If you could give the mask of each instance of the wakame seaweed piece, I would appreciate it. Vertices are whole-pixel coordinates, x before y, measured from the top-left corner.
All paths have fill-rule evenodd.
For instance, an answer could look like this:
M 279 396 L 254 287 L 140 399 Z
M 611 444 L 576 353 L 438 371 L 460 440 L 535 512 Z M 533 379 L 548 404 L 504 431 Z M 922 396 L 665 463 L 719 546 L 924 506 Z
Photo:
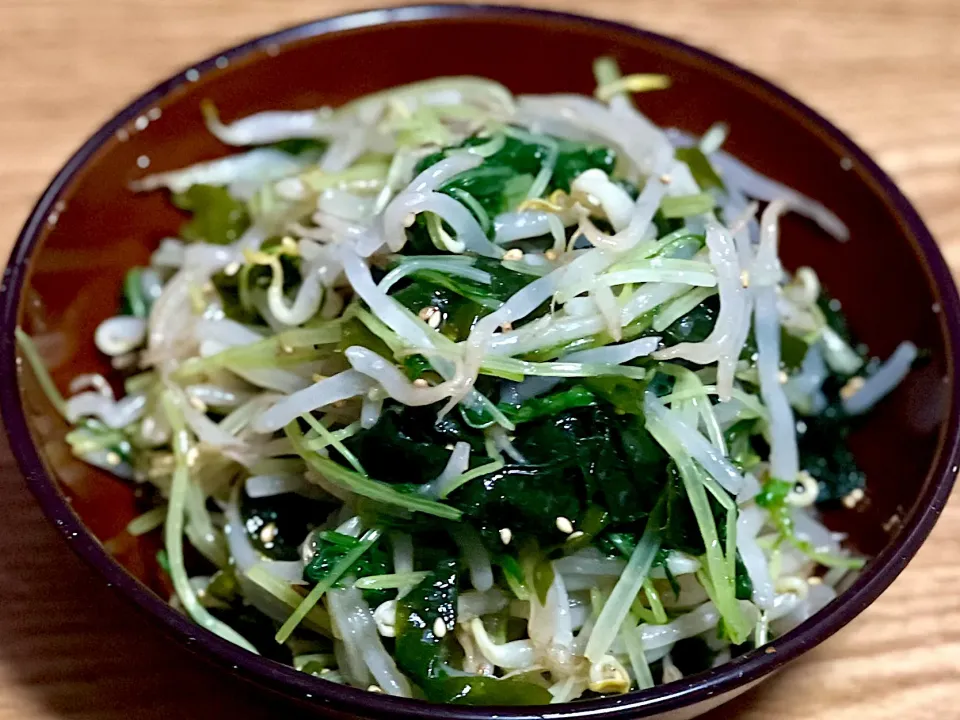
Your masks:
M 451 667 L 451 659 L 456 654 L 457 644 L 454 634 L 458 593 L 458 574 L 456 560 L 448 559 L 439 563 L 431 574 L 397 602 L 395 656 L 399 668 L 416 683 L 430 701 L 440 703 L 480 705 L 540 705 L 550 703 L 550 694 L 545 688 L 515 678 L 503 679 L 480 676 L 466 676 Z M 438 620 L 443 623 L 446 630 L 441 636 L 434 631 Z
M 419 407 L 411 407 L 388 401 L 375 425 L 343 441 L 344 445 L 354 454 L 373 479 L 394 484 L 418 484 L 431 481 L 441 474 L 451 455 L 447 446 L 463 440 L 470 443 L 475 455 L 483 451 L 484 443 L 483 435 L 465 425 L 456 413 L 448 413 L 438 421 L 437 414 L 442 404 Z
M 440 312 L 441 321 L 437 329 L 444 336 L 456 342 L 464 341 L 478 320 L 493 311 L 536 278 L 504 268 L 499 261 L 483 258 L 476 258 L 473 266 L 488 273 L 492 279 L 489 285 L 431 270 L 412 273 L 391 296 L 411 312 L 418 315 L 424 308 L 433 307 Z M 543 309 L 530 314 L 528 321 L 537 318 L 549 307 L 545 302 Z
M 416 216 L 413 224 L 405 230 L 406 241 L 403 247 L 403 254 L 408 256 L 429 255 L 444 254 L 443 250 L 436 247 L 431 239 L 427 224 L 427 213 L 421 213 Z
M 214 573 L 204 591 L 198 598 L 209 613 L 222 622 L 226 623 L 254 645 L 261 654 L 273 660 L 287 664 L 292 663 L 292 654 L 289 647 L 275 642 L 275 628 L 272 623 L 264 622 L 264 615 L 246 602 L 235 572 L 235 566 L 230 566 Z M 314 640 L 320 641 L 319 635 Z
M 437 190 L 457 199 L 451 190 L 458 189 L 472 196 L 483 209 L 489 219 L 512 208 L 524 199 L 526 192 L 532 182 L 533 174 L 523 172 L 508 164 L 500 164 L 494 155 L 475 168 L 462 172 L 441 185 Z
M 490 274 L 490 284 L 485 284 L 466 278 L 446 274 L 433 270 L 416 271 L 412 276 L 428 278 L 436 284 L 441 284 L 461 296 L 485 307 L 496 309 L 514 295 L 533 281 L 535 277 L 506 268 L 499 260 L 483 257 L 476 257 L 472 267 Z
M 614 376 L 607 376 L 582 378 L 580 382 L 597 396 L 611 405 L 618 414 L 645 415 L 643 405 L 645 392 L 649 391 L 660 397 L 669 394 L 672 390 L 676 380 L 674 376 L 665 373 L 651 371 L 645 380 L 638 380 L 630 378 Z
M 261 498 L 251 498 L 243 491 L 240 497 L 239 508 L 245 531 L 254 547 L 264 555 L 273 560 L 295 560 L 299 558 L 299 546 L 310 531 L 324 522 L 327 517 L 336 507 L 337 503 L 311 499 L 295 493 L 287 493 Z
M 569 183 L 586 169 L 597 168 L 611 172 L 616 162 L 616 154 L 608 148 L 597 145 L 587 145 L 550 136 L 544 136 L 545 143 L 527 142 L 508 135 L 502 148 L 496 153 L 485 160 L 485 164 L 509 166 L 516 174 L 526 174 L 534 176 L 540 171 L 549 151 L 548 144 L 552 142 L 557 148 L 557 160 L 548 188 L 548 192 L 554 189 L 569 191 Z
M 574 408 L 591 406 L 597 402 L 595 394 L 582 385 L 576 385 L 546 396 L 531 398 L 519 405 L 514 405 L 502 403 L 498 406 L 507 418 L 516 424 L 528 422 L 544 417 L 555 415 Z
M 784 329 L 781 329 L 781 340 L 780 344 L 781 362 L 782 366 L 789 372 L 799 370 L 809 349 L 809 344 L 804 340 L 788 332 Z
M 553 538 L 559 541 L 564 537 L 556 528 L 556 517 L 566 517 L 577 523 L 591 504 L 609 512 L 611 522 L 632 522 L 644 517 L 651 511 L 660 489 L 667 457 L 649 435 L 639 419 L 633 415 L 617 416 L 610 407 L 592 406 L 574 409 L 526 423 L 517 428 L 513 445 L 526 460 L 526 464 L 509 464 L 498 470 L 469 482 L 450 496 L 449 501 L 464 512 L 465 517 L 479 528 L 484 539 L 495 548 L 499 542 L 498 528 L 509 527 L 518 542 L 525 538 Z
M 557 164 L 548 187 L 549 191 L 558 190 L 569 192 L 572 181 L 585 171 L 591 169 L 600 169 L 608 175 L 612 174 L 617 161 L 617 156 L 615 151 L 608 147 L 600 145 L 588 145 L 567 140 L 558 140 L 558 153 Z M 633 185 L 624 181 L 624 188 L 634 199 L 638 193 L 634 185 L 632 194 L 628 186 Z
M 610 513 L 598 505 L 591 505 L 585 511 L 579 523 L 579 533 L 568 536 L 561 549 L 564 554 L 572 554 L 593 544 L 595 540 L 609 525 L 611 518 Z
M 192 214 L 191 219 L 181 227 L 180 235 L 184 240 L 224 245 L 234 242 L 250 227 L 250 218 L 245 204 L 231 196 L 226 188 L 208 185 L 198 184 L 192 186 L 185 191 L 172 194 L 172 201 L 175 206 Z
M 616 531 L 611 530 L 598 536 L 596 544 L 601 551 L 612 557 L 621 556 L 628 560 L 637 546 L 639 536 L 632 532 Z
M 675 463 L 671 461 L 667 464 L 663 511 L 661 518 L 661 544 L 663 548 L 675 549 L 696 556 L 704 554 L 705 550 L 703 538 L 684 486 L 683 480 Z
M 484 160 L 481 166 L 509 168 L 514 176 L 527 175 L 532 179 L 540 170 L 548 154 L 548 142 L 552 141 L 557 146 L 557 161 L 545 194 L 558 190 L 569 192 L 571 182 L 586 170 L 595 168 L 611 174 L 617 162 L 616 152 L 611 148 L 597 144 L 589 144 L 547 136 L 545 143 L 529 142 L 507 135 L 502 148 Z M 445 150 L 427 156 L 416 165 L 415 173 L 421 172 L 444 158 Z M 463 142 L 459 148 L 474 146 L 486 143 L 489 139 L 474 136 Z M 458 176 L 440 188 L 441 192 L 462 176 Z M 513 205 L 506 201 L 500 212 L 512 209 Z M 481 196 L 473 195 L 482 203 Z
M 735 595 L 738 600 L 751 600 L 753 592 L 753 584 L 739 551 L 737 551 L 735 559 Z
M 646 430 L 640 417 L 632 415 L 617 415 L 609 406 L 597 405 L 569 411 L 567 421 L 561 419 L 557 426 L 563 426 L 568 442 L 573 443 L 588 499 L 606 510 L 612 523 L 633 522 L 646 516 L 653 509 L 668 457 Z M 527 459 L 538 456 L 528 449 L 520 449 Z M 544 458 L 549 457 L 548 445 L 537 447 L 540 452 L 547 451 Z M 520 444 L 529 449 L 529 439 Z
M 361 542 L 357 539 L 334 531 L 319 533 L 315 539 L 315 552 L 309 563 L 304 566 L 304 579 L 314 584 L 323 581 L 344 557 Z M 387 574 L 392 571 L 391 555 L 384 536 L 377 540 L 342 576 L 358 579 L 367 576 Z M 394 593 L 388 590 L 366 590 L 363 594 L 366 600 L 373 604 L 379 604 L 391 598 Z M 339 588 L 344 586 L 338 581 L 333 587 Z
M 609 175 L 615 167 L 617 158 L 615 151 L 608 147 L 594 144 L 586 144 L 548 136 L 544 136 L 557 145 L 556 163 L 545 193 L 547 195 L 556 190 L 569 192 L 572 181 L 588 169 L 601 169 Z M 546 143 L 524 143 L 517 139 L 508 137 L 504 148 L 490 158 L 490 162 L 501 162 L 513 168 L 519 173 L 535 176 L 541 169 L 549 151 Z
M 523 200 L 546 154 L 545 147 L 535 144 L 528 144 L 508 136 L 500 150 L 485 159 L 476 167 L 458 174 L 441 185 L 436 191 L 449 195 L 460 202 L 459 194 L 466 193 L 473 198 L 490 220 L 500 213 L 510 210 Z M 412 240 L 416 254 L 422 254 L 427 244 L 432 247 L 425 225 L 418 216 L 413 239 L 408 231 L 408 239 Z M 445 150 L 423 158 L 414 169 L 416 175 L 445 157 Z M 477 145 L 476 138 L 469 138 L 459 146 L 445 149 L 450 150 Z M 472 208 L 468 208 L 473 215 L 477 214 Z
M 395 654 L 398 666 L 414 680 L 430 696 L 431 684 L 450 675 L 447 664 L 453 638 L 446 638 L 447 632 L 439 637 L 434 630 L 439 619 L 452 636 L 457 617 L 458 581 L 457 560 L 447 559 L 440 562 L 431 573 L 400 600 L 397 605 Z
M 684 342 L 695 343 L 703 342 L 713 330 L 719 311 L 719 296 L 715 295 L 706 299 L 687 314 L 678 319 L 661 333 L 663 344 L 667 347 Z
M 441 314 L 441 321 L 438 328 L 439 332 L 455 342 L 459 342 L 465 339 L 478 319 L 490 313 L 491 309 L 483 306 L 445 286 L 435 282 L 430 278 L 414 278 L 400 289 L 392 293 L 392 297 L 416 315 L 426 307 L 435 307 Z
M 818 482 L 819 490 L 817 500 L 820 504 L 838 502 L 855 490 L 864 488 L 867 480 L 848 444 L 848 440 L 853 420 L 844 414 L 839 403 L 832 403 L 824 412 L 816 416 L 804 417 L 799 425 L 798 442 L 801 469 L 806 471 Z
M 546 465 L 509 465 L 465 484 L 451 495 L 448 502 L 463 511 L 465 520 L 478 528 L 485 543 L 491 550 L 502 544 L 499 534 L 499 528 L 509 527 L 515 538 L 530 537 L 552 537 L 558 541 L 562 540 L 555 525 L 557 517 L 576 518 L 582 510 L 584 503 L 581 497 L 583 490 L 571 477 L 573 465 L 569 458 L 565 457 Z
M 799 370 L 810 346 L 805 340 L 794 335 L 781 328 L 780 335 L 780 346 L 781 364 L 784 370 L 791 372 Z M 757 352 L 756 339 L 751 325 L 739 359 L 752 361 L 755 357 Z

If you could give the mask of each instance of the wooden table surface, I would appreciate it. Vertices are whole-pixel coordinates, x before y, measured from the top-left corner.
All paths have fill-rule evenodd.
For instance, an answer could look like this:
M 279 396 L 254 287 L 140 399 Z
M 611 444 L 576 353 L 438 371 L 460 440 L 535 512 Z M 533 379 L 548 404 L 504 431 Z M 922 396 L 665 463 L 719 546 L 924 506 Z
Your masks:
M 589 12 L 676 35 L 733 59 L 785 86 L 845 129 L 888 170 L 919 208 L 956 272 L 960 274 L 960 1 L 948 0 L 595 0 Z M 133 96 L 180 67 L 250 36 L 315 17 L 367 6 L 365 0 L 0 0 L 0 256 L 5 255 L 36 197 L 66 158 L 100 123 Z M 248 720 L 273 717 L 276 706 L 162 638 L 147 620 L 112 595 L 49 528 L 3 452 L 0 459 L 4 520 L 0 534 L 0 720 L 225 718 Z M 768 682 L 710 717 L 749 720 L 912 720 L 960 718 L 960 500 L 948 507 L 927 545 L 886 594 L 849 627 Z M 552 0 L 555 8 L 581 10 L 572 0 Z

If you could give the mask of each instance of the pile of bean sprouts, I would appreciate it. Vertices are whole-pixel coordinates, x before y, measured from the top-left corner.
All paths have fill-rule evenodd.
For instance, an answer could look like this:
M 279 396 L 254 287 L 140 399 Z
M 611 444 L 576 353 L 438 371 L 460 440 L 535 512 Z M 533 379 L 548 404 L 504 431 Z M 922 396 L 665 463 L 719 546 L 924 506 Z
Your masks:
M 549 391 L 561 378 L 613 375 L 644 377 L 638 359 L 690 366 L 669 395 L 642 397 L 647 428 L 675 462 L 725 505 L 733 541 L 752 582 L 752 598 L 725 600 L 753 647 L 798 625 L 836 598 L 838 584 L 861 563 L 817 517 L 817 481 L 799 469 L 795 412 L 818 413 L 829 367 L 854 376 L 863 370 L 861 357 L 827 325 L 816 304 L 821 285 L 813 268 L 785 272 L 779 257 L 781 215 L 798 212 L 842 243 L 848 230 L 825 206 L 747 167 L 722 149 L 728 128 L 717 123 L 700 138 L 656 126 L 636 108 L 630 93 L 666 86 L 659 76 L 625 75 L 601 61 L 596 95 L 514 95 L 494 81 L 471 77 L 440 78 L 372 94 L 335 109 L 263 112 L 224 124 L 211 106 L 204 109 L 210 133 L 238 151 L 224 158 L 145 177 L 133 189 L 183 191 L 197 184 L 221 186 L 249 206 L 253 223 L 234 243 L 220 246 L 165 237 L 138 281 L 149 312 L 109 317 L 96 329 L 95 344 L 118 368 L 137 368 L 119 397 L 103 375 L 77 376 L 60 408 L 75 428 L 68 439 L 77 456 L 128 481 L 154 485 L 164 501 L 129 525 L 136 535 L 162 527 L 175 604 L 203 627 L 256 653 L 249 639 L 210 612 L 204 596 L 213 575 L 188 575 L 184 536 L 213 569 L 231 569 L 249 606 L 280 627 L 277 638 L 291 646 L 296 667 L 312 666 L 322 678 L 405 697 L 413 691 L 388 650 L 395 630 L 397 600 L 369 607 L 361 591 L 379 587 L 410 588 L 424 575 L 413 570 L 417 548 L 401 534 L 391 538 L 393 573 L 307 592 L 302 571 L 311 556 L 311 536 L 305 537 L 299 561 L 271 561 L 252 546 L 239 513 L 238 493 L 261 498 L 287 493 L 338 498 L 341 508 L 317 524 L 371 544 L 381 534 L 357 515 L 357 499 L 379 497 L 379 484 L 345 486 L 333 471 L 306 464 L 284 429 L 306 416 L 317 419 L 304 438 L 320 451 L 376 424 L 386 400 L 490 414 L 491 462 L 524 461 L 510 443 L 513 425 L 474 384 L 479 375 L 496 371 L 524 378 L 502 383 L 502 395 L 519 403 Z M 729 660 L 733 647 L 717 630 L 723 614 L 706 578 L 725 572 L 723 550 L 698 558 L 673 550 L 664 566 L 651 567 L 656 547 L 644 535 L 630 559 L 610 557 L 591 546 L 553 561 L 554 578 L 545 597 L 519 598 L 494 581 L 489 554 L 466 536 L 461 545 L 468 576 L 449 630 L 463 649 L 462 674 L 539 677 L 555 702 L 651 687 L 650 664 L 661 661 L 663 683 L 681 677 L 670 652 L 683 639 L 701 636 L 716 653 L 715 665 Z M 621 159 L 616 173 L 641 188 L 636 201 L 602 170 L 583 171 L 567 192 L 544 197 L 553 170 L 549 153 L 523 204 L 493 218 L 437 189 L 496 151 L 505 133 L 593 142 L 613 148 Z M 489 283 L 476 258 L 489 258 L 531 276 L 531 282 L 476 323 L 466 340 L 456 344 L 437 331 L 438 318 L 426 307 L 418 316 L 396 303 L 389 290 L 412 273 L 426 269 Z M 226 317 L 211 280 L 216 275 L 237 276 L 258 265 L 270 268 L 273 280 L 256 308 L 263 324 L 247 326 Z M 424 479 L 409 511 L 458 517 L 443 501 L 455 487 L 478 480 L 487 464 L 471 472 L 469 445 L 454 445 L 442 476 Z M 917 351 L 906 341 L 874 373 L 859 375 L 843 399 L 848 414 L 865 413 L 905 377 Z M 664 347 L 655 333 L 624 342 L 624 328 L 648 313 L 657 334 L 714 295 L 721 310 L 706 340 Z M 368 315 L 396 357 L 359 346 L 316 360 L 306 351 L 340 342 L 338 321 L 352 304 Z M 745 472 L 729 461 L 722 432 L 744 417 L 762 420 L 770 455 Z M 797 483 L 787 499 L 795 533 L 804 546 L 777 543 L 774 523 L 755 498 L 767 476 Z M 693 204 L 683 230 L 706 236 L 706 248 L 656 254 L 675 238 L 658 236 L 653 216 L 669 200 Z M 432 223 L 436 255 L 402 256 L 408 229 L 421 214 Z M 699 147 L 725 185 L 704 191 L 676 150 Z M 782 331 L 806 338 L 810 347 L 799 371 L 785 377 L 780 358 Z M 492 636 L 485 619 L 502 611 L 527 621 L 526 636 L 505 643 Z M 525 355 L 605 333 L 608 343 L 541 363 L 524 360 Z M 410 381 L 396 359 L 415 352 L 429 358 L 439 381 Z M 295 156 L 264 145 L 303 138 L 327 141 L 323 154 Z M 417 160 L 478 134 L 490 141 L 454 151 L 414 177 Z M 292 292 L 283 282 L 282 256 L 299 261 L 301 281 Z M 655 617 L 639 619 L 629 609 L 645 592 Z M 309 648 L 311 632 L 333 639 L 332 655 Z M 547 250 L 518 250 L 529 238 L 552 238 Z M 740 357 L 751 329 L 757 350 L 749 361 Z M 557 518 L 558 529 L 575 532 L 568 518 Z M 387 256 L 402 259 L 383 275 Z M 133 447 L 138 461 L 117 450 Z M 668 591 L 667 570 L 679 587 Z M 547 302 L 550 311 L 529 320 Z

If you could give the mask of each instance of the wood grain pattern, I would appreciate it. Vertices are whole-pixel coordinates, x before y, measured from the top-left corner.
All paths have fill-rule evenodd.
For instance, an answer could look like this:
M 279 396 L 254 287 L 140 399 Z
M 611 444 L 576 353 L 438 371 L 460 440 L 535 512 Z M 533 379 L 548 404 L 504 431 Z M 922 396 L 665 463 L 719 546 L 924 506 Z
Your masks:
M 587 11 L 571 0 L 552 0 L 552 6 L 632 22 L 681 37 L 722 54 L 777 81 L 834 120 L 879 160 L 916 204 L 940 242 L 954 270 L 960 273 L 960 5 L 954 0 L 691 0 L 671 3 L 660 0 L 596 0 Z M 0 254 L 6 253 L 35 198 L 61 163 L 104 119 L 136 93 L 193 60 L 252 35 L 317 16 L 365 6 L 368 0 L 165 0 L 0 0 Z M 0 470 L 5 516 L 0 546 L 0 720 L 228 717 L 249 720 L 274 716 L 270 702 L 183 652 L 114 596 L 71 553 L 46 524 L 0 446 Z M 960 718 L 960 501 L 951 503 L 926 547 L 885 596 L 839 635 L 712 718 L 862 720 Z

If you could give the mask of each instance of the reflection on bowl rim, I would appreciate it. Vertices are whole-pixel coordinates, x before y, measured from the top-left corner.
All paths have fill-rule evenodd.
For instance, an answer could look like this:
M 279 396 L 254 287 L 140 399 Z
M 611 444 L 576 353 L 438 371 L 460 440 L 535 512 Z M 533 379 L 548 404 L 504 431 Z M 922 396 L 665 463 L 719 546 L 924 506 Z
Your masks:
M 537 18 L 576 23 L 647 39 L 732 73 L 813 124 L 851 159 L 886 198 L 908 230 L 932 286 L 939 294 L 941 332 L 945 335 L 947 375 L 954 389 L 960 382 L 956 360 L 960 355 L 960 301 L 952 276 L 936 244 L 917 213 L 887 175 L 861 149 L 823 117 L 773 84 L 721 58 L 673 39 L 616 22 L 544 10 L 490 6 L 427 5 L 365 11 L 304 23 L 252 40 L 212 56 L 170 77 L 129 104 L 89 138 L 61 169 L 38 201 L 18 238 L 6 269 L 0 318 L 0 411 L 18 465 L 46 515 L 66 537 L 73 549 L 123 595 L 193 647 L 245 677 L 302 703 L 377 717 L 486 720 L 493 716 L 506 719 L 584 716 L 594 718 L 642 717 L 687 707 L 748 686 L 830 636 L 864 610 L 896 578 L 930 532 L 949 496 L 960 460 L 960 417 L 955 396 L 939 443 L 939 456 L 928 474 L 919 509 L 906 519 L 895 542 L 878 555 L 840 597 L 799 627 L 764 647 L 699 675 L 646 691 L 550 707 L 546 713 L 523 707 L 490 709 L 432 704 L 390 697 L 322 681 L 282 664 L 251 654 L 199 627 L 171 607 L 118 564 L 84 526 L 46 470 L 33 443 L 21 401 L 14 333 L 30 256 L 61 193 L 107 140 L 169 93 L 236 59 L 303 40 L 351 29 L 424 20 L 487 17 Z

